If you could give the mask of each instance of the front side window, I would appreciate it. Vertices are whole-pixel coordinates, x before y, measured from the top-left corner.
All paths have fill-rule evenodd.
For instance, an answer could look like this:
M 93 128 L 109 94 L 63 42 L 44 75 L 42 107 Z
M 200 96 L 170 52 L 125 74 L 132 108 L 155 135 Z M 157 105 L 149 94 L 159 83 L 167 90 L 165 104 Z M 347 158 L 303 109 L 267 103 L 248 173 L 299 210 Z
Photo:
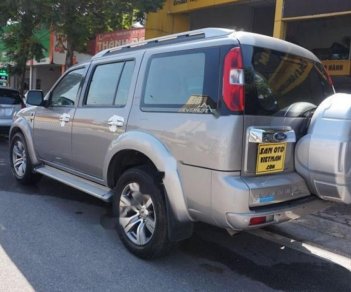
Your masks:
M 328 77 L 320 63 L 301 57 L 264 48 L 248 46 L 243 46 L 245 69 L 245 113 L 256 115 L 285 115 L 291 106 L 297 103 L 307 103 L 318 106 L 321 101 L 333 93 L 333 89 L 328 81 Z
M 209 113 L 216 110 L 218 97 L 218 67 L 219 51 L 216 47 L 211 49 L 185 51 L 155 55 L 149 62 L 148 72 L 144 87 L 142 102 L 142 109 L 145 111 L 159 111 L 176 112 L 199 113 Z
M 80 68 L 70 72 L 66 75 L 62 79 L 52 92 L 51 97 L 51 106 L 73 106 L 77 103 L 78 97 L 78 93 L 79 87 L 83 78 L 84 68 Z

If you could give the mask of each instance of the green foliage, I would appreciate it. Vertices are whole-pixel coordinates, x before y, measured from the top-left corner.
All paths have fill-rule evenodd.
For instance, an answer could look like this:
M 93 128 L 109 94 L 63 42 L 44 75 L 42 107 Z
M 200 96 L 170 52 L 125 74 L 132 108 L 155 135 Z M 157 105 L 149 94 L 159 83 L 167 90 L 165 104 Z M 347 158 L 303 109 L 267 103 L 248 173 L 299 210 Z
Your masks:
M 55 30 L 66 35 L 68 43 L 67 47 L 68 51 L 66 65 L 69 66 L 72 64 L 71 60 L 74 50 L 80 51 L 84 51 L 89 41 L 94 38 L 97 33 L 122 29 L 130 28 L 134 21 L 143 19 L 145 13 L 158 10 L 166 0 L 131 0 L 127 1 L 119 0 L 102 0 L 98 1 L 94 0 L 55 0 L 52 6 L 52 24 Z
M 18 75 L 20 79 L 20 89 L 23 93 L 24 87 L 24 79 L 27 61 L 31 59 L 39 59 L 43 57 L 43 47 L 35 33 L 45 22 L 42 16 L 50 11 L 50 6 L 46 5 L 50 2 L 44 0 L 2 0 L 0 3 L 0 24 L 2 28 L 0 37 L 6 50 L 6 56 L 11 62 L 10 71 L 13 73 Z
M 66 64 L 68 67 L 72 65 L 73 50 L 81 51 L 85 50 L 90 40 L 94 39 L 96 34 L 98 33 L 131 27 L 134 21 L 142 21 L 146 12 L 147 13 L 161 8 L 165 0 L 57 0 L 0 0 L 0 27 L 6 29 L 1 29 L 0 33 L 0 37 L 4 44 L 9 58 L 13 65 L 13 71 L 24 79 L 26 65 L 26 61 L 32 59 L 39 59 L 43 57 L 43 48 L 34 33 L 41 27 L 46 27 L 66 35 L 67 37 L 67 51 Z M 24 80 L 21 81 L 23 88 Z

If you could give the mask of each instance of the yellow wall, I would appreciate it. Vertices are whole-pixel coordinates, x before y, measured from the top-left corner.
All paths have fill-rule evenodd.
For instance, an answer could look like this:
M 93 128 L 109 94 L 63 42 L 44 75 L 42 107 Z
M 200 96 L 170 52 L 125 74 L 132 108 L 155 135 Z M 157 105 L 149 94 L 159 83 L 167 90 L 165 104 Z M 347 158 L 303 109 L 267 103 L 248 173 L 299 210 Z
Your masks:
M 148 39 L 170 34 L 189 30 L 189 18 L 187 14 L 170 14 L 168 9 L 169 5 L 168 0 L 165 4 L 164 8 L 156 13 L 149 13 L 147 16 L 145 36 L 147 40 Z
M 239 2 L 244 0 L 203 0 L 199 1 L 189 0 L 185 3 L 174 5 L 175 0 L 166 0 L 164 8 L 156 13 L 150 13 L 147 15 L 146 28 L 146 39 L 148 39 L 165 35 L 189 30 L 190 23 L 188 13 L 190 11 L 203 8 L 225 4 Z
M 279 38 L 281 39 L 285 39 L 286 31 L 286 24 L 283 20 L 283 12 L 284 0 L 276 0 L 276 4 L 275 17 L 274 24 L 273 37 Z

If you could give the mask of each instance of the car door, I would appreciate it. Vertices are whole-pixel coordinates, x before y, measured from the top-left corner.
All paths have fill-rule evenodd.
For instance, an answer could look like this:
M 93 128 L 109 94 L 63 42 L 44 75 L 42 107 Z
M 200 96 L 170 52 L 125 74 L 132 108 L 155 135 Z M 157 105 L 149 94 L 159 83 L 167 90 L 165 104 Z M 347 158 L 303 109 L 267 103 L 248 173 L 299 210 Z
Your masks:
M 90 77 L 87 82 L 84 96 L 75 114 L 72 131 L 72 162 L 74 169 L 84 176 L 85 175 L 101 180 L 103 176 L 103 169 L 105 157 L 111 142 L 121 134 L 125 132 L 133 94 L 133 85 L 136 81 L 137 71 L 142 55 L 142 53 L 136 53 L 132 56 L 117 60 L 115 58 L 101 62 L 93 62 L 90 71 Z
M 63 76 L 48 94 L 47 99 L 47 106 L 43 107 L 38 107 L 35 113 L 33 133 L 35 148 L 40 159 L 49 164 L 59 167 L 69 167 L 71 158 L 71 139 L 72 119 L 74 114 L 85 69 L 84 66 L 69 71 Z
M 286 188 L 280 185 L 279 189 L 269 188 L 257 193 L 251 192 L 249 203 L 251 207 L 282 202 L 309 195 L 304 183 L 295 174 L 295 147 L 298 140 L 306 134 L 310 119 L 317 106 L 334 91 L 322 66 L 318 61 L 289 53 L 261 47 L 253 47 L 249 45 L 242 45 L 243 56 L 245 67 L 245 104 L 244 129 L 246 133 L 244 142 L 243 169 L 242 174 L 250 186 L 256 183 L 255 177 L 262 176 L 261 181 L 275 180 L 280 183 L 284 181 Z M 289 181 L 283 176 L 290 173 Z

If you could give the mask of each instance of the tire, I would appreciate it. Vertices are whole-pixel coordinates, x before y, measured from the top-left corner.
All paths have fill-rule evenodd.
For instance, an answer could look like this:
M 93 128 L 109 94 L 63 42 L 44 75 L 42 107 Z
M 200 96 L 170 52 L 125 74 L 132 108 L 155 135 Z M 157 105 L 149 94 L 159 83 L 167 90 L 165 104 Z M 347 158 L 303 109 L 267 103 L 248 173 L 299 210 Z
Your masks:
M 171 244 L 168 238 L 168 228 L 165 198 L 161 187 L 152 174 L 155 172 L 148 168 L 131 168 L 121 175 L 114 190 L 115 194 L 113 198 L 113 209 L 114 215 L 117 221 L 116 228 L 122 242 L 129 251 L 138 257 L 144 259 L 152 259 L 166 255 L 171 250 Z
M 11 138 L 10 149 L 10 164 L 12 172 L 18 182 L 25 185 L 37 183 L 40 179 L 41 175 L 33 172 L 33 166 L 30 159 L 26 142 L 24 137 L 22 133 L 17 133 Z

